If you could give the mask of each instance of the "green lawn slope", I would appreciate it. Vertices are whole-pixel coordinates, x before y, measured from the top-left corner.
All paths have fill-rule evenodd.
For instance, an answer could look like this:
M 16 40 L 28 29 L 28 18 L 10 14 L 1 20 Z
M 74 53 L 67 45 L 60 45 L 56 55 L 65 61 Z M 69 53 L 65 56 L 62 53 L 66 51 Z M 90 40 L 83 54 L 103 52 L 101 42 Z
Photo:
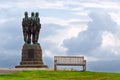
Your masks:
M 85 72 L 71 71 L 49 71 L 39 70 L 35 70 L 33 71 L 22 71 L 17 73 L 11 74 L 1 74 L 0 76 L 0 80 L 120 80 L 120 73 L 113 73 L 97 72 L 87 72 L 89 71 Z

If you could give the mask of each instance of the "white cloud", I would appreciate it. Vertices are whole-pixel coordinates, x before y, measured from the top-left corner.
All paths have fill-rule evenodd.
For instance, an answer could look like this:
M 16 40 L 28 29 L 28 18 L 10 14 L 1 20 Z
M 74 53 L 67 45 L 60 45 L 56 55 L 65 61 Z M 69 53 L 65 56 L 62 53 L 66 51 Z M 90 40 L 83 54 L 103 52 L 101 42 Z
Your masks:
M 0 24 L 1 24 L 14 20 L 14 18 L 4 19 L 6 18 L 1 18 L 0 20 Z
M 35 9 L 41 8 L 48 9 L 66 9 L 68 8 L 64 6 L 63 2 L 59 1 L 56 1 L 52 2 L 54 1 L 40 0 L 25 0 L 27 1 L 22 0 L 20 1 L 16 1 L 14 4 L 14 1 L 3 2 L 0 4 L 1 6 L 0 7 L 3 8 L 15 8 L 28 9 L 32 9 L 30 10 Z
M 108 32 L 104 32 L 102 36 L 102 41 L 101 48 L 104 49 L 111 51 L 112 54 L 113 52 L 113 55 L 120 55 L 120 50 L 119 49 L 120 45 L 120 41 L 119 38 L 118 38 L 113 34 Z
M 84 19 L 80 18 L 82 19 L 78 18 L 73 18 L 75 19 L 70 19 L 66 21 L 69 23 L 79 22 L 79 24 L 84 23 L 86 24 L 87 23 L 92 19 L 87 18 L 89 19 Z
M 4 23 L 9 20 L 6 19 L 0 19 L 0 24 L 3 23 Z
M 42 23 L 47 24 L 57 24 L 63 26 L 64 28 L 59 30 L 55 30 L 57 31 L 57 34 L 56 35 L 52 35 L 44 39 L 44 40 L 48 40 L 54 43 L 59 44 L 57 43 L 62 44 L 65 39 L 68 39 L 72 37 L 77 37 L 78 33 L 83 31 L 87 29 L 87 25 L 83 24 L 73 24 L 71 23 L 78 22 L 80 23 L 85 22 L 89 22 L 87 20 L 85 21 L 80 19 L 76 19 L 64 20 L 56 18 L 43 17 L 43 19 Z M 54 36 L 54 40 L 53 38 Z
M 66 27 L 75 26 L 77 26 L 78 24 L 79 28 L 82 24 L 82 26 L 86 26 L 84 25 L 90 21 L 92 20 L 89 18 L 82 19 L 81 17 L 81 19 L 79 18 L 64 19 L 62 19 L 54 17 L 41 17 L 41 23 L 44 24 L 55 24 Z M 78 23 L 76 24 L 73 23 Z
M 119 4 L 115 2 L 111 1 L 95 1 L 97 2 L 94 1 L 91 1 L 87 2 L 79 3 L 79 6 L 83 8 L 96 8 L 109 9 L 120 9 L 119 6 Z M 78 8 L 77 10 L 79 10 Z
M 88 13 L 83 11 L 79 12 L 80 11 L 76 12 L 73 12 L 73 14 L 80 16 L 88 16 Z
M 43 58 L 44 56 L 53 58 L 53 55 L 51 51 L 49 50 L 45 50 L 45 53 L 43 54 Z
M 63 45 L 62 47 L 63 44 L 63 41 L 66 39 L 68 39 L 72 37 L 77 37 L 79 32 L 81 32 L 87 29 L 87 26 L 84 24 L 85 25 L 81 24 L 83 25 L 79 24 L 71 24 L 75 22 L 81 22 L 79 23 L 86 22 L 88 21 L 84 21 L 80 19 L 74 19 L 76 18 L 73 19 L 65 20 L 57 18 L 49 17 L 42 17 L 41 19 L 41 23 L 44 24 L 56 24 L 62 26 L 60 27 L 64 27 L 65 28 L 54 30 L 58 32 L 57 33 L 53 35 L 49 36 L 46 37 L 42 39 L 43 41 L 52 43 L 52 45 L 54 45 L 55 50 L 53 50 L 50 48 L 49 50 L 45 51 L 45 55 L 44 56 L 52 57 L 56 55 L 66 55 L 67 47 L 66 49 Z M 59 53 L 61 54 L 58 54 Z
M 111 12 L 108 14 L 110 14 L 112 18 L 117 24 L 118 25 L 120 26 L 120 12 Z
M 114 47 L 116 45 L 116 41 L 113 34 L 108 32 L 104 32 L 102 36 L 102 43 L 101 47 L 105 48 L 106 47 Z
M 12 7 L 11 6 L 7 4 L 2 4 L 1 2 L 0 7 L 1 9 L 8 8 Z
M 57 24 L 63 26 L 67 26 L 68 25 L 67 20 L 63 19 L 61 19 L 53 17 L 41 17 L 41 23 L 44 24 Z
M 112 9 L 110 10 L 116 9 L 120 9 L 119 6 L 119 4 L 115 2 L 111 1 L 107 1 L 105 2 L 101 2 L 101 8 L 106 9 Z
M 14 3 L 14 1 L 1 2 L 1 6 L 0 7 L 3 8 L 20 8 L 27 9 L 32 8 L 37 9 L 37 8 L 52 9 L 67 9 L 71 6 L 69 5 L 74 5 L 78 7 L 79 5 L 79 9 L 76 10 L 80 10 L 80 8 L 85 8 L 89 7 L 88 8 L 92 7 L 97 8 L 95 7 L 100 8 L 113 9 L 117 9 L 119 8 L 119 4 L 115 2 L 111 1 L 103 1 L 95 0 L 87 1 L 89 0 L 84 1 L 74 0 L 75 1 L 71 0 L 65 0 L 67 1 L 61 0 L 56 0 L 58 1 L 54 0 L 50 1 L 46 0 L 25 0 L 27 1 L 22 0 L 18 0 L 18 1 Z
M 86 56 L 85 55 L 85 60 L 86 58 L 87 62 L 92 62 L 99 61 L 99 59 L 94 57 Z

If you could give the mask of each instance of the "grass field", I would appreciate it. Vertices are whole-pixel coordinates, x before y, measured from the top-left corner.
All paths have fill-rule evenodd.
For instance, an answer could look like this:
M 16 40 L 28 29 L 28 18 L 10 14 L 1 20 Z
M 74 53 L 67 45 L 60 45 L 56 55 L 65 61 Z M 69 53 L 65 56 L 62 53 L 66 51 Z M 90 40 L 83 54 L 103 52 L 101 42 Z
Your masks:
M 35 70 L 33 71 L 22 71 L 17 73 L 11 74 L 1 74 L 0 76 L 0 80 L 120 80 L 120 73 L 113 73 L 97 72 L 87 72 L 89 71 L 85 72 L 71 71 L 49 71 L 39 70 Z

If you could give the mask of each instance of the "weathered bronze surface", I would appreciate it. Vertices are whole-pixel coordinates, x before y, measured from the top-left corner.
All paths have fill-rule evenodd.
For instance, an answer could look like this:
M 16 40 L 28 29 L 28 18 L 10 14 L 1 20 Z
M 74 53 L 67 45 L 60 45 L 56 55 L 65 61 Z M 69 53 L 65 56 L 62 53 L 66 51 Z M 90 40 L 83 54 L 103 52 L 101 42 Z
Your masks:
M 25 11 L 25 16 L 22 21 L 22 25 L 23 31 L 24 40 L 25 44 L 29 44 L 33 43 L 34 44 L 38 44 L 39 33 L 40 31 L 41 26 L 40 22 L 39 13 L 38 12 L 34 13 L 34 12 L 31 13 L 31 17 L 28 17 L 28 13 L 26 12 Z

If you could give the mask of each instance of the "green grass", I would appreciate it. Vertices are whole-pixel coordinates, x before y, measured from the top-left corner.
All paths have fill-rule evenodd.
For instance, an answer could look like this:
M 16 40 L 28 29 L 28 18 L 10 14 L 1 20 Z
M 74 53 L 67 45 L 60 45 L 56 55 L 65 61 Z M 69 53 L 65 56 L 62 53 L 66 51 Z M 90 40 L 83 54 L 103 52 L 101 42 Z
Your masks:
M 22 71 L 17 73 L 11 74 L 4 74 L 0 75 L 0 80 L 120 80 L 120 73 L 113 73 L 97 72 L 87 72 L 89 71 L 85 72 L 71 71 L 47 71 L 39 70 L 35 70 L 33 71 Z

